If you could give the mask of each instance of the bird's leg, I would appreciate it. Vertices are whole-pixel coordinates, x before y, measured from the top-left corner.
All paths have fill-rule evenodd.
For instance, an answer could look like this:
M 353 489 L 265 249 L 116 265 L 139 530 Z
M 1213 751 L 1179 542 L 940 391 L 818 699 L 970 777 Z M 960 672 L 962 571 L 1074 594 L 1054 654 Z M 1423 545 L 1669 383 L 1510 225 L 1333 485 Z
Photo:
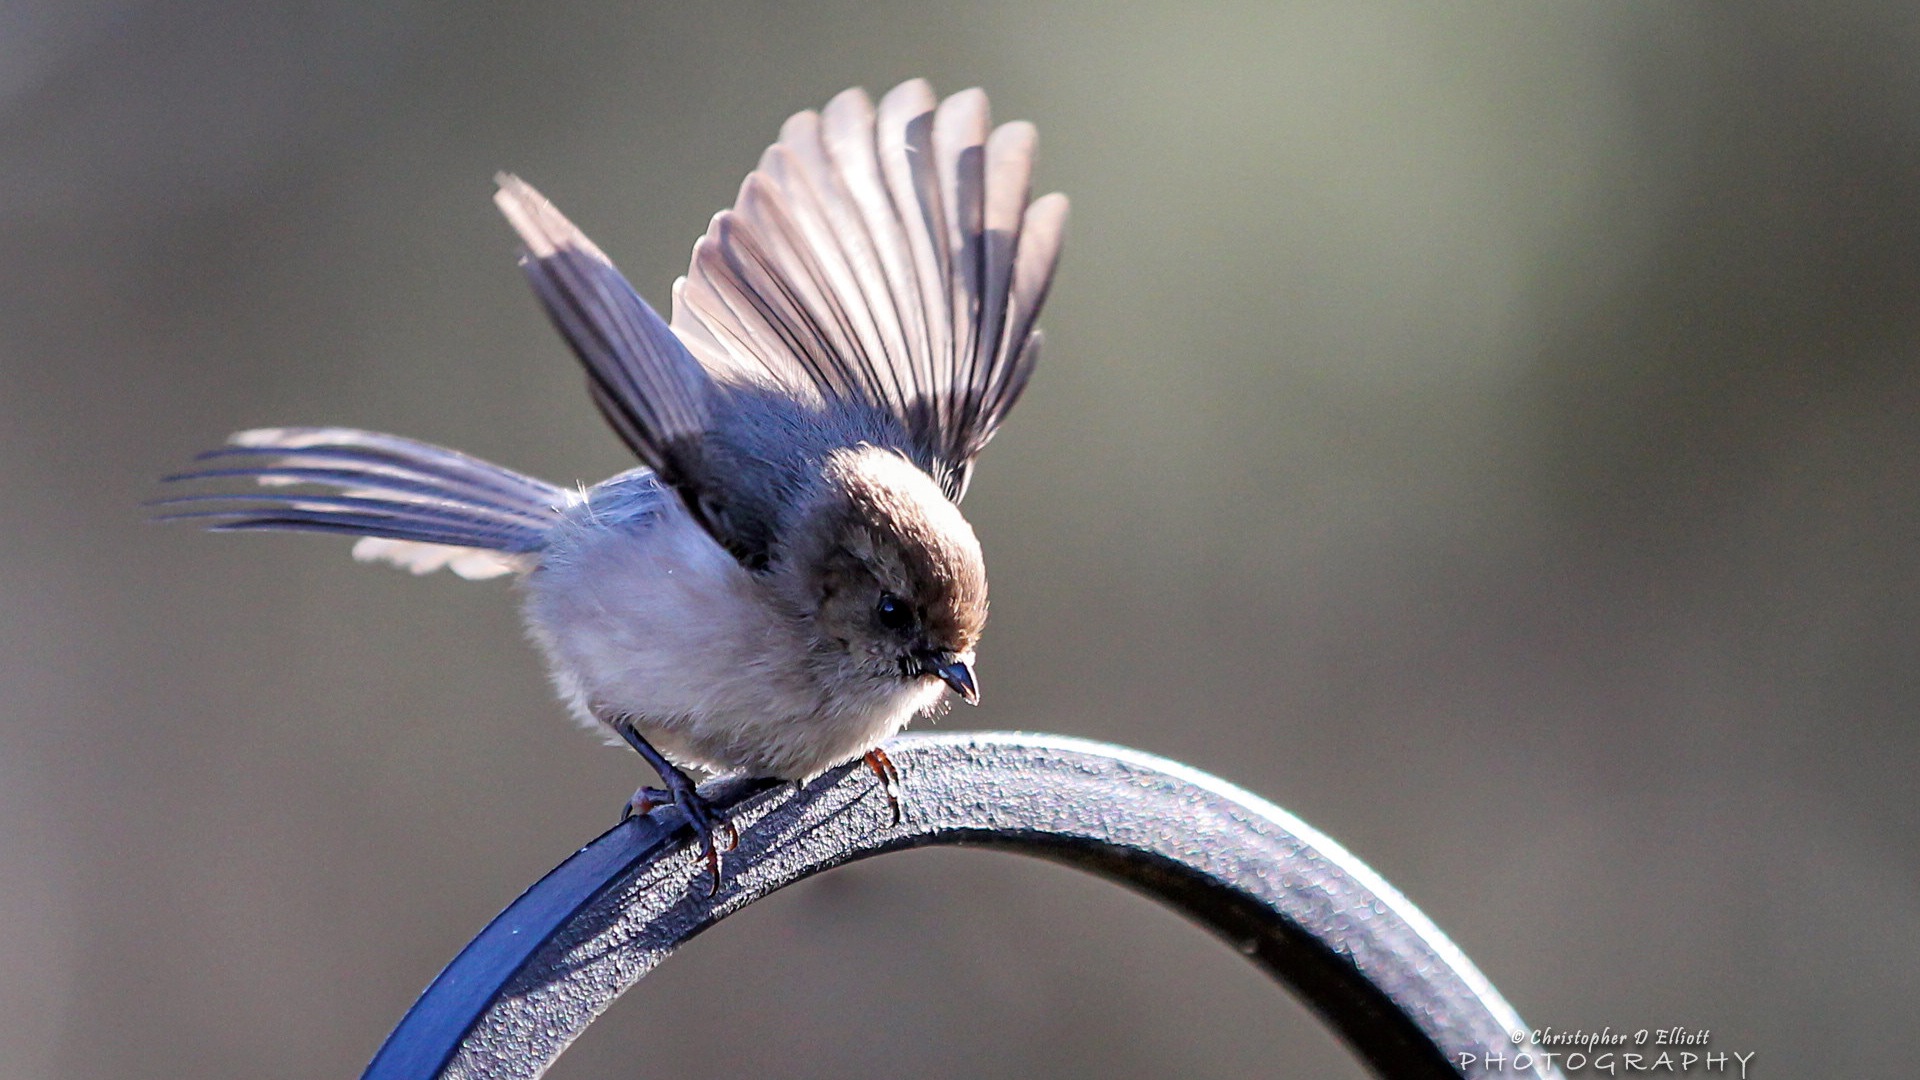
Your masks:
M 898 826 L 902 820 L 901 773 L 883 748 L 876 747 L 865 754 L 863 760 L 877 778 L 888 800 L 893 825 Z
M 659 774 L 665 788 L 639 788 L 623 809 L 622 822 L 636 813 L 645 814 L 657 806 L 670 803 L 679 807 L 701 842 L 711 875 L 710 895 L 717 893 L 720 877 L 720 848 L 716 843 L 716 834 L 724 834 L 726 838 L 725 850 L 732 851 L 738 844 L 738 830 L 697 792 L 694 782 L 683 772 L 672 764 L 640 735 L 628 719 L 623 718 L 610 725 Z

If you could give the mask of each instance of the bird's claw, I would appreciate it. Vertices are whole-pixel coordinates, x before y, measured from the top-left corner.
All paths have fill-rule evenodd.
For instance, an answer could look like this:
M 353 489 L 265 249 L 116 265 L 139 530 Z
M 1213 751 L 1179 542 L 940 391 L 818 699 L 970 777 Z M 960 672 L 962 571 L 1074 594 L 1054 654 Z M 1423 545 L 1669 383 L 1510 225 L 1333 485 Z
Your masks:
M 689 788 L 685 800 L 677 801 L 700 840 L 709 871 L 709 897 L 717 895 L 721 874 L 721 852 L 736 850 L 739 839 L 738 830 L 728 819 L 714 811 L 710 803 Z M 724 848 L 716 843 L 716 834 L 725 836 Z
M 892 825 L 898 826 L 902 819 L 901 773 L 885 750 L 877 747 L 865 754 L 863 759 L 868 768 L 873 772 L 887 798 L 892 817 Z
M 637 816 L 645 817 L 656 807 L 672 804 L 675 800 L 671 792 L 660 788 L 643 787 L 638 789 L 623 807 L 619 822 L 624 823 L 631 818 Z

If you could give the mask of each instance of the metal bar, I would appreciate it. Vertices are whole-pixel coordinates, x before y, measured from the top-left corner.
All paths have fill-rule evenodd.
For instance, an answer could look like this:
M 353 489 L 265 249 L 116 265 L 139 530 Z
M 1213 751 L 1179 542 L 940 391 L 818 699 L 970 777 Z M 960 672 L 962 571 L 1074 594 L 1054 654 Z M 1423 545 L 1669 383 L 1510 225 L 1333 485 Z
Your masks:
M 903 736 L 886 745 L 904 779 L 904 820 L 893 826 L 886 795 L 857 761 L 805 785 L 723 779 L 702 789 L 741 831 L 715 896 L 680 814 L 669 808 L 619 825 L 576 853 L 515 901 L 442 972 L 396 1028 L 364 1074 L 365 1080 L 536 1078 L 621 994 L 694 934 L 787 884 L 852 860 L 932 844 L 991 847 L 1045 858 L 1093 872 L 1152 896 L 1213 931 L 1312 1005 L 1381 1076 L 1397 1078 L 1560 1075 L 1542 1061 L 1517 1070 L 1512 1035 L 1526 1026 L 1458 949 L 1396 890 L 1332 841 L 1265 800 L 1196 770 L 1151 755 L 1082 740 L 1027 734 L 965 733 Z

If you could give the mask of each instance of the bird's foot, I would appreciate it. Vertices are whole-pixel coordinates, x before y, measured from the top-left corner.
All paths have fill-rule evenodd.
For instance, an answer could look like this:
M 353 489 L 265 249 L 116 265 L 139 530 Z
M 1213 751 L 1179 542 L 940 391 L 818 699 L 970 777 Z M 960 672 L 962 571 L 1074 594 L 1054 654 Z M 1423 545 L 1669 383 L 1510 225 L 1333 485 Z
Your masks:
M 736 827 L 705 798 L 699 794 L 693 781 L 656 750 L 627 721 L 611 725 L 659 774 L 665 788 L 642 787 L 626 802 L 621 815 L 622 823 L 636 814 L 645 815 L 660 806 L 671 804 L 679 807 L 700 841 L 710 873 L 710 896 L 717 893 L 720 880 L 720 853 L 737 848 L 739 836 Z M 716 840 L 722 835 L 726 840 L 723 848 Z
M 883 748 L 875 748 L 864 755 L 864 762 L 877 778 L 887 798 L 892 817 L 892 824 L 898 826 L 902 819 L 901 773 Z
M 721 871 L 721 852 L 735 850 L 739 839 L 737 828 L 704 797 L 698 793 L 691 779 L 676 769 L 665 775 L 666 788 L 641 787 L 623 807 L 621 821 L 636 815 L 644 816 L 660 806 L 673 805 L 679 807 L 699 839 L 710 873 L 710 895 L 717 894 Z

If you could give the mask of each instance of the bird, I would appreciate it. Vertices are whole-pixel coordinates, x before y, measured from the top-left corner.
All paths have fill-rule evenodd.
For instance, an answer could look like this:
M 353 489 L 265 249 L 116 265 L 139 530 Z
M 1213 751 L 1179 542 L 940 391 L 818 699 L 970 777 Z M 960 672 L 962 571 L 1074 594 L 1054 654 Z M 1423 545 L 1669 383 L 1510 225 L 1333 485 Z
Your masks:
M 939 99 L 928 82 L 915 78 L 874 100 L 857 87 L 788 119 L 727 208 L 711 218 L 663 320 L 594 243 L 530 185 L 509 173 L 496 176 L 495 202 L 524 247 L 519 263 L 546 314 L 584 368 L 591 401 L 640 464 L 593 486 L 562 487 L 430 442 L 338 426 L 241 430 L 169 482 L 221 488 L 160 499 L 164 518 L 193 520 L 215 531 L 294 530 L 357 536 L 353 556 L 422 573 L 443 569 L 470 579 L 515 575 L 525 624 L 573 716 L 635 749 L 661 780 L 628 798 L 621 819 L 669 804 L 679 807 L 719 888 L 722 852 L 738 844 L 738 832 L 697 789 L 687 769 L 802 782 L 863 757 L 900 821 L 900 775 L 880 743 L 953 694 L 977 704 L 976 651 L 987 616 L 987 582 L 980 541 L 959 508 L 978 457 L 1029 384 L 1043 341 L 1037 321 L 1058 265 L 1069 205 L 1063 194 L 1031 195 L 1038 134 L 1025 120 L 992 125 L 987 95 L 977 87 Z

